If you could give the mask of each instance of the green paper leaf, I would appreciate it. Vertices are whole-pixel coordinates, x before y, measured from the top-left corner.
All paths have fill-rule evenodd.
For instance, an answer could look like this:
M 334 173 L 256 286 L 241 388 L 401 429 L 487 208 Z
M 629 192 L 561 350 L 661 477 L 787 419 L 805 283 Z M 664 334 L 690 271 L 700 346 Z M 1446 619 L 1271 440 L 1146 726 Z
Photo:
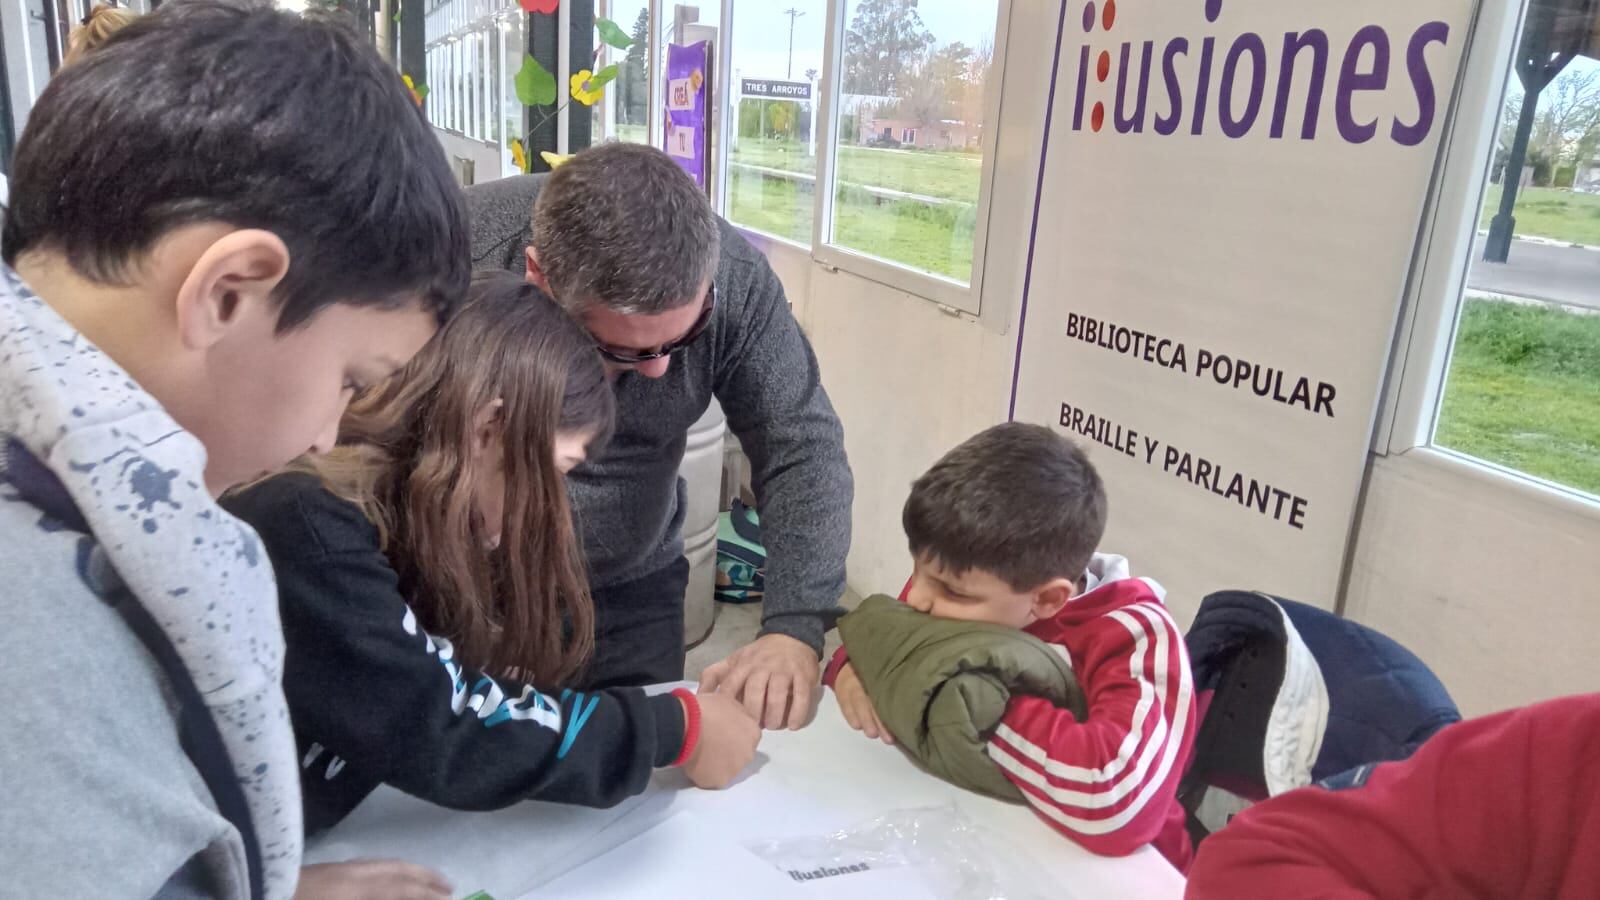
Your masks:
M 544 106 L 555 102 L 557 93 L 555 77 L 530 55 L 527 55 L 515 77 L 515 86 L 518 99 L 524 106 Z
M 595 26 L 599 35 L 604 43 L 619 50 L 626 50 L 634 43 L 633 39 L 613 21 L 596 17 Z
M 618 77 L 620 71 L 618 64 L 612 64 L 594 73 L 588 81 L 590 90 L 596 90 L 613 81 Z
M 401 22 L 402 15 L 401 11 L 397 10 L 393 16 L 392 21 L 397 24 Z

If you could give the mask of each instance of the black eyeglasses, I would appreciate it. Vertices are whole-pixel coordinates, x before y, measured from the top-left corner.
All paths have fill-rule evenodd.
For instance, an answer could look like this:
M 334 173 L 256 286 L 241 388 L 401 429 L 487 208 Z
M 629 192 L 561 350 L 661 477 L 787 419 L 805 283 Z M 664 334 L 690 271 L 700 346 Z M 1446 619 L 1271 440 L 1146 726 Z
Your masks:
M 681 338 L 663 345 L 651 352 L 639 353 L 618 350 L 608 347 L 597 340 L 594 345 L 604 359 L 620 365 L 635 365 L 667 357 L 688 347 L 700 338 L 708 328 L 716 303 L 716 289 L 714 281 L 707 293 L 702 311 L 690 329 Z

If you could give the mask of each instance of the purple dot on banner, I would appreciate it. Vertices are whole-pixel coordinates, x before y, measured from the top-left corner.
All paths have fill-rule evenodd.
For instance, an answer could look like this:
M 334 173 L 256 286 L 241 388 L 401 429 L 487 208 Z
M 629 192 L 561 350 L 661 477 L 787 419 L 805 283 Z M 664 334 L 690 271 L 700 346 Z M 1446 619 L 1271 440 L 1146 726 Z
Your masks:
M 1205 7 L 1205 15 L 1208 22 L 1214 23 L 1220 15 L 1222 0 L 1206 0 Z
M 1093 30 L 1096 18 L 1096 10 L 1094 2 L 1090 2 L 1085 5 L 1082 20 L 1082 27 L 1085 32 L 1089 32 Z

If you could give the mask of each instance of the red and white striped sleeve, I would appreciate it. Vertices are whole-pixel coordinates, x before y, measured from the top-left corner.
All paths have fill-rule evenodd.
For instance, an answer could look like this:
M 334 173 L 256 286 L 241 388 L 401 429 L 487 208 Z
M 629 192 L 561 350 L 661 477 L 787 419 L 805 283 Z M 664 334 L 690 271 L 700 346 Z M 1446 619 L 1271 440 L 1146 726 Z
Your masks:
M 1078 675 L 1087 700 L 1087 720 L 1080 722 L 1068 711 L 1038 697 L 1013 697 L 987 751 L 1045 820 L 1092 852 L 1112 856 L 1126 855 L 1155 840 L 1172 819 L 1178 782 L 1187 761 L 1195 725 L 1192 677 L 1181 632 L 1163 606 L 1151 600 L 1121 607 L 1077 626 Z

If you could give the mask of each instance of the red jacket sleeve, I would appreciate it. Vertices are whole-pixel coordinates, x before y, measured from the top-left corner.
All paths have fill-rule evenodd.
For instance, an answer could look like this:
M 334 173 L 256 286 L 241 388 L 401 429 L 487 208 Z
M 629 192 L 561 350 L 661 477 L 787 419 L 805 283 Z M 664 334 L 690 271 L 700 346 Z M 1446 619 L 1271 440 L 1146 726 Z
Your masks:
M 1489 896 L 1511 898 L 1591 898 L 1600 882 L 1600 817 L 1594 813 L 1595 796 L 1600 796 L 1600 693 L 1550 702 L 1453 725 L 1434 736 L 1409 760 L 1378 765 L 1366 774 L 1364 784 L 1335 791 L 1316 786 L 1295 790 L 1249 808 L 1202 844 L 1188 881 L 1187 898 L 1241 900 L 1258 897 L 1340 898 Z
M 1180 869 L 1188 862 L 1188 846 L 1176 797 L 1177 784 L 1188 758 L 1195 728 L 1193 685 L 1181 632 L 1160 603 L 1145 602 L 1119 608 L 1079 626 L 1083 639 L 1075 659 L 1089 709 L 1086 721 L 1078 722 L 1070 712 L 1038 697 L 1014 697 L 987 751 L 1043 818 L 1087 849 L 1102 855 L 1125 855 L 1152 841 Z

